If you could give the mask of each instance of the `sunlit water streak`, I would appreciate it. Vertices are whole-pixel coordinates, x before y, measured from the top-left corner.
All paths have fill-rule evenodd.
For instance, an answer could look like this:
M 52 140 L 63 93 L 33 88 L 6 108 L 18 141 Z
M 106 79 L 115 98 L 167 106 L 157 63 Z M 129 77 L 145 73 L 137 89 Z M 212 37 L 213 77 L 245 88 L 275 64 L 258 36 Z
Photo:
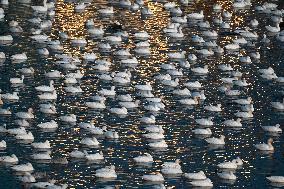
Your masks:
M 172 161 L 179 157 L 182 161 L 182 168 L 184 172 L 204 170 L 207 176 L 212 179 L 216 188 L 267 188 L 268 184 L 264 177 L 270 175 L 283 175 L 283 136 L 273 136 L 276 150 L 273 154 L 259 154 L 253 148 L 253 144 L 265 141 L 268 137 L 258 126 L 279 123 L 283 123 L 283 114 L 272 110 L 269 102 L 282 99 L 278 92 L 284 87 L 268 82 L 259 77 L 256 69 L 271 66 L 276 70 L 277 75 L 283 75 L 283 59 L 281 46 L 276 42 L 268 47 L 257 47 L 263 56 L 259 63 L 244 65 L 238 61 L 238 55 L 220 56 L 199 59 L 194 66 L 209 65 L 210 73 L 205 77 L 195 75 L 188 70 L 184 70 L 184 76 L 180 78 L 181 83 L 191 80 L 202 80 L 207 98 L 204 104 L 222 102 L 224 109 L 222 113 L 216 114 L 205 112 L 202 104 L 193 109 L 180 106 L 176 97 L 171 96 L 170 89 L 152 80 L 152 76 L 160 71 L 159 64 L 168 62 L 167 52 L 179 50 L 185 50 L 190 54 L 201 48 L 189 41 L 191 34 L 200 33 L 195 23 L 190 23 L 185 26 L 186 36 L 184 40 L 177 42 L 165 37 L 161 31 L 168 23 L 169 15 L 162 7 L 161 3 L 149 1 L 145 3 L 155 14 L 151 17 L 141 19 L 140 11 L 135 13 L 116 7 L 114 16 L 102 19 L 96 10 L 103 5 L 108 5 L 105 1 L 94 1 L 83 13 L 74 13 L 74 6 L 70 3 L 65 3 L 61 0 L 56 3 L 56 14 L 52 30 L 48 33 L 52 38 L 57 39 L 58 31 L 66 31 L 72 38 L 83 37 L 88 38 L 88 45 L 83 48 L 73 47 L 69 41 L 64 42 L 64 52 L 81 57 L 84 52 L 97 51 L 97 44 L 102 39 L 92 39 L 88 35 L 84 25 L 88 18 L 95 18 L 95 24 L 109 25 L 109 20 L 119 20 L 126 28 L 130 35 L 128 42 L 123 42 L 122 47 L 130 48 L 133 53 L 134 45 L 133 33 L 140 31 L 147 31 L 150 35 L 151 53 L 150 57 L 139 57 L 139 65 L 133 69 L 133 79 L 130 85 L 116 87 L 119 94 L 134 93 L 133 85 L 150 81 L 156 89 L 152 92 L 157 96 L 164 96 L 167 108 L 157 115 L 157 125 L 162 125 L 166 132 L 166 140 L 169 146 L 167 150 L 161 151 L 151 151 L 155 161 L 151 166 L 143 167 L 134 164 L 132 158 L 143 152 L 150 151 L 145 147 L 147 140 L 142 137 L 143 127 L 138 120 L 146 111 L 142 109 L 132 110 L 126 118 L 120 118 L 111 114 L 106 110 L 98 112 L 89 111 L 83 103 L 100 89 L 111 85 L 100 81 L 96 77 L 97 72 L 88 65 L 81 65 L 80 70 L 84 71 L 85 76 L 79 83 L 85 93 L 74 96 L 65 93 L 60 80 L 55 82 L 59 97 L 55 104 L 58 112 L 57 116 L 48 116 L 36 111 L 36 118 L 29 129 L 33 132 L 37 141 L 50 140 L 52 145 L 52 157 L 68 157 L 68 153 L 75 149 L 80 148 L 80 140 L 89 134 L 79 129 L 77 125 L 69 126 L 61 123 L 56 132 L 42 132 L 35 127 L 38 123 L 53 119 L 58 120 L 59 115 L 70 113 L 78 114 L 78 122 L 96 121 L 97 126 L 105 125 L 118 131 L 121 137 L 119 140 L 108 140 L 98 137 L 101 146 L 97 149 L 88 149 L 89 153 L 102 150 L 107 162 L 99 164 L 89 164 L 84 161 L 78 161 L 70 160 L 68 165 L 58 165 L 38 163 L 32 160 L 29 156 L 34 152 L 28 144 L 20 144 L 10 136 L 0 136 L 9 143 L 6 151 L 1 151 L 1 155 L 14 153 L 20 158 L 20 162 L 32 162 L 37 171 L 48 172 L 50 177 L 67 184 L 72 188 L 96 188 L 111 185 L 116 185 L 125 188 L 150 188 L 142 180 L 141 176 L 146 173 L 155 172 L 161 169 L 160 165 L 165 161 Z M 58 68 L 52 64 L 54 58 L 42 59 L 36 53 L 36 45 L 30 43 L 28 38 L 30 25 L 25 20 L 32 17 L 29 7 L 11 1 L 8 9 L 4 9 L 7 14 L 6 20 L 17 20 L 26 32 L 15 38 L 13 45 L 0 48 L 8 55 L 24 52 L 28 53 L 29 59 L 23 64 L 33 66 L 36 70 L 36 75 L 26 78 L 24 87 L 19 88 L 21 101 L 4 106 L 10 106 L 13 113 L 32 107 L 37 110 L 40 103 L 33 87 L 49 82 L 43 76 L 45 70 L 47 71 Z M 217 64 L 229 63 L 243 73 L 251 86 L 244 90 L 242 97 L 252 96 L 254 100 L 255 111 L 253 120 L 243 121 L 244 127 L 240 130 L 227 129 L 219 124 L 226 119 L 232 118 L 237 109 L 226 96 L 217 91 L 217 87 L 221 84 L 220 79 L 224 74 L 217 70 Z M 194 137 L 191 131 L 196 125 L 193 118 L 207 117 L 215 115 L 212 132 L 216 135 L 224 133 L 227 138 L 225 147 L 215 149 L 205 144 L 204 140 Z M 236 174 L 238 178 L 234 183 L 223 183 L 216 175 L 216 164 L 229 160 L 239 155 L 246 163 Z M 261 34 L 265 18 L 251 10 L 242 10 L 234 13 L 230 23 L 232 29 L 244 27 L 252 18 L 258 17 L 262 24 L 257 30 Z M 0 84 L 2 91 L 11 92 L 15 90 L 7 84 L 10 77 L 18 76 L 15 70 L 23 66 L 6 61 L 1 68 L 1 77 Z M 186 14 L 204 9 L 206 19 L 210 21 L 220 13 L 211 12 L 214 1 L 197 1 L 199 2 L 182 8 Z M 113 181 L 105 181 L 97 180 L 94 175 L 96 169 L 113 164 L 117 167 L 118 178 Z M 0 167 L 1 179 L 0 188 L 21 188 L 8 168 Z M 166 179 L 165 185 L 179 188 L 187 188 L 191 185 L 182 177 Z M 1 117 L 1 122 L 7 123 L 8 128 L 14 127 L 13 117 Z M 223 8 L 232 12 L 231 1 L 217 1 Z M 219 37 L 217 42 L 223 46 L 231 41 L 233 37 Z M 8 33 L 8 26 L 5 22 L 1 22 L 1 33 Z M 116 99 L 107 99 L 108 108 L 117 105 Z M 111 70 L 124 70 L 119 64 L 114 64 Z M 104 54 L 100 57 L 109 57 L 113 62 L 117 61 L 109 54 Z M 250 52 L 252 48 L 246 48 L 245 52 Z M 264 1 L 253 1 L 257 4 Z M 213 29 L 219 30 L 214 25 Z

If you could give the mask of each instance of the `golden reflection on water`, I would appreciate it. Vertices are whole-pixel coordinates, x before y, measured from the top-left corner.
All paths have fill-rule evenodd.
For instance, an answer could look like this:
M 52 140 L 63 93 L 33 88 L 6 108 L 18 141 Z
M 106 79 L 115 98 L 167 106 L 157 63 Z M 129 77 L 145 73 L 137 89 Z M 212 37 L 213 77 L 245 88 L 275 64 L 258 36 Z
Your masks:
M 152 81 L 151 77 L 154 73 L 159 71 L 158 63 L 167 62 L 168 59 L 166 53 L 169 48 L 169 43 L 161 31 L 167 25 L 169 13 L 165 12 L 161 3 L 156 3 L 148 1 L 144 5 L 153 11 L 154 15 L 146 19 L 141 19 L 141 13 L 139 12 L 134 13 L 126 11 L 123 20 L 129 28 L 126 30 L 133 34 L 139 31 L 147 31 L 151 36 L 149 40 L 151 51 L 151 56 L 147 59 L 139 59 L 140 64 L 136 71 L 143 79 Z M 56 36 L 58 30 L 65 32 L 72 38 L 84 38 L 88 37 L 85 28 L 85 22 L 90 18 L 95 17 L 94 10 L 92 6 L 81 13 L 75 13 L 73 4 L 64 2 L 63 0 L 58 0 L 56 6 L 56 15 L 54 24 L 52 30 L 54 36 Z M 160 124 L 164 127 L 168 128 L 167 132 L 170 132 L 171 139 L 166 140 L 172 149 L 174 149 L 176 154 L 179 154 L 185 151 L 185 148 L 177 146 L 180 141 L 180 137 L 182 134 L 180 128 L 176 128 L 175 121 L 179 119 L 179 116 L 171 115 L 173 119 L 169 125 L 167 121 L 160 120 Z M 70 131 L 58 135 L 57 143 L 65 147 L 58 149 L 62 156 L 66 156 L 70 150 L 77 148 L 79 143 L 79 138 L 72 138 Z M 66 174 L 72 179 L 72 187 L 76 188 L 79 186 L 86 186 L 92 179 L 90 175 L 86 176 L 83 172 L 86 171 L 78 172 L 76 170 L 66 170 Z M 135 134 L 129 134 L 125 131 L 122 136 L 127 140 L 133 140 L 136 145 L 145 145 L 141 139 L 140 129 L 138 125 L 131 123 L 127 128 Z M 128 153 L 114 147 L 109 147 L 104 150 L 104 154 L 110 159 L 122 159 L 125 161 L 124 155 Z M 74 47 L 68 42 L 63 44 L 65 53 L 71 53 L 72 55 L 81 56 L 81 52 L 78 47 Z M 235 28 L 243 24 L 244 20 L 244 16 L 234 13 L 230 23 L 232 28 Z M 212 162 L 216 163 L 216 159 L 209 156 L 213 155 L 206 151 L 206 146 L 205 149 L 201 149 L 199 153 L 204 163 Z M 198 7 L 205 7 L 205 15 L 210 15 L 212 10 L 212 6 L 208 6 L 204 1 L 200 1 L 195 5 Z M 217 1 L 226 10 L 232 11 L 231 2 L 227 0 L 225 1 Z M 220 42 L 220 44 L 225 45 L 232 42 L 233 37 L 225 36 Z M 237 58 L 233 56 L 228 56 L 224 61 L 220 61 L 221 64 L 228 60 L 231 63 L 238 64 Z M 77 108 L 81 104 L 75 104 L 67 103 L 62 105 L 71 110 Z M 129 43 L 125 45 L 128 48 L 133 50 L 135 46 L 134 40 L 130 37 Z M 85 48 L 85 51 L 92 51 L 95 44 L 88 40 L 88 44 Z M 215 155 L 219 158 L 222 158 L 228 161 L 231 156 L 223 156 L 223 149 L 220 149 L 220 153 Z M 240 147 L 238 143 L 236 143 L 231 146 L 235 151 L 241 148 L 249 146 L 243 143 Z M 91 93 L 96 86 L 89 86 L 87 94 Z M 233 142 L 236 138 L 236 136 L 232 136 L 232 138 L 228 138 L 228 141 Z M 165 104 L 169 104 L 171 103 L 170 99 L 165 99 Z M 85 80 L 85 84 L 90 84 L 92 79 Z M 159 159 L 154 161 L 160 165 L 163 162 Z M 73 131 L 77 134 L 81 129 L 76 128 Z M 116 153 L 120 151 L 122 156 L 117 157 Z M 249 170 L 245 176 L 245 177 L 250 178 Z M 86 107 L 80 107 L 82 111 L 86 111 Z M 252 169 L 253 167 L 246 161 L 248 167 Z M 192 140 L 188 136 L 185 141 Z M 119 125 L 119 127 L 126 126 L 123 124 Z M 96 124 L 99 124 L 99 120 L 96 120 Z M 72 144 L 66 144 L 71 140 Z M 91 167 L 88 167 L 89 170 L 95 168 Z M 75 164 L 76 168 L 81 166 Z M 63 178 L 68 181 L 69 181 L 69 178 Z M 88 178 L 90 180 L 85 180 L 84 178 Z M 67 96 L 65 92 L 63 96 Z M 246 138 L 250 136 L 242 136 Z M 63 90 L 61 85 L 60 90 Z M 158 165 L 153 165 L 158 168 Z M 214 67 L 213 63 L 211 66 Z

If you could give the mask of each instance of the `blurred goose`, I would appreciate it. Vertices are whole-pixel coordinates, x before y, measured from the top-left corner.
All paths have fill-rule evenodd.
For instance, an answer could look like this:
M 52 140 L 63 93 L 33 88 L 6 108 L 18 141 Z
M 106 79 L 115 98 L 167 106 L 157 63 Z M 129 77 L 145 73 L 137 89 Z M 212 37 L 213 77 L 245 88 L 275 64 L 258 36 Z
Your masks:
M 32 143 L 31 145 L 33 148 L 42 149 L 50 149 L 51 148 L 50 143 L 47 139 L 45 142 Z
M 225 137 L 224 135 L 221 135 L 220 138 L 213 138 L 215 137 L 205 139 L 205 141 L 209 144 L 224 145 L 225 143 L 225 139 L 224 141 Z
M 41 128 L 42 129 L 54 129 L 58 127 L 58 124 L 53 120 L 49 121 L 51 122 L 46 122 L 38 124 L 37 127 Z
M 185 172 L 184 177 L 191 180 L 205 180 L 207 178 L 204 172 L 202 171 L 198 171 L 200 172 L 192 173 L 186 173 Z
M 7 146 L 6 142 L 3 140 L 1 141 L 0 142 L 0 148 L 6 148 Z
M 22 78 L 10 78 L 10 83 L 13 84 L 23 84 L 24 76 L 23 74 L 21 77 Z
M 161 173 L 158 173 L 154 174 L 144 175 L 142 176 L 143 180 L 147 181 L 156 182 L 164 182 L 164 178 L 162 174 Z
M 64 122 L 68 122 L 73 123 L 77 121 L 76 116 L 77 115 L 71 114 L 70 115 L 60 116 L 60 120 Z
M 153 161 L 153 157 L 148 153 L 143 154 L 145 155 L 138 156 L 132 159 L 137 163 L 152 163 Z
M 236 180 L 237 179 L 236 175 L 233 175 L 235 174 L 231 171 L 228 172 L 225 171 L 221 172 L 217 173 L 217 174 L 221 179 L 230 180 Z
M 284 176 L 268 176 L 270 177 L 266 177 L 266 179 L 273 183 L 284 183 Z
M 167 148 L 168 147 L 167 143 L 163 140 L 161 140 L 161 141 L 149 143 L 148 145 L 152 148 Z
M 33 109 L 31 108 L 29 108 L 27 112 L 18 112 L 14 114 L 19 118 L 24 119 L 33 119 L 34 117 L 33 113 Z
M 115 166 L 110 166 L 96 170 L 95 176 L 99 178 L 104 178 L 108 179 L 113 178 L 117 178 L 117 175 L 115 171 Z
M 260 150 L 261 151 L 274 151 L 274 148 L 272 144 L 273 140 L 272 138 L 269 138 L 266 145 L 266 143 L 254 144 L 256 145 L 254 145 L 256 149 Z
M 242 127 L 241 119 L 239 118 L 235 119 L 237 120 L 232 119 L 224 121 L 223 123 L 225 126 L 232 127 Z
M 24 164 L 16 165 L 10 168 L 13 170 L 19 172 L 30 172 L 34 170 L 34 169 L 31 163 L 28 163 Z
M 275 133 L 281 133 L 282 131 L 281 127 L 280 129 L 280 124 L 276 124 L 275 126 L 261 126 L 261 128 L 265 131 Z
M 195 119 L 195 122 L 200 125 L 207 126 L 212 126 L 214 124 L 212 120 L 213 118 L 214 117 L 211 117 L 207 118 Z
M 284 99 L 283 97 L 283 102 L 282 103 L 280 102 L 271 102 L 272 107 L 279 110 L 284 110 Z
M 221 169 L 234 169 L 232 170 L 237 169 L 237 166 L 239 165 L 237 165 L 235 160 L 232 161 L 224 162 L 218 164 L 217 167 Z
M 14 154 L 10 155 L 12 156 L 1 156 L 0 158 L 0 162 L 5 163 L 9 163 L 14 164 L 18 163 L 19 160 L 18 159 L 16 155 Z
M 212 133 L 211 129 L 209 128 L 205 128 L 207 129 L 195 129 L 191 131 L 196 135 L 211 135 Z
M 204 109 L 209 111 L 216 112 L 221 112 L 222 111 L 221 106 L 221 104 L 217 104 L 216 106 L 213 105 L 205 106 Z
M 213 187 L 213 185 L 212 181 L 208 178 L 204 179 L 206 180 L 196 180 L 189 183 L 192 185 L 198 187 Z
M 96 138 L 94 137 L 92 138 L 84 138 L 79 142 L 82 144 L 88 146 L 98 146 L 100 144 Z
M 91 154 L 90 154 L 86 151 L 84 151 L 85 158 L 89 161 L 100 160 L 104 160 L 104 157 L 102 152 L 100 151 L 99 153 Z

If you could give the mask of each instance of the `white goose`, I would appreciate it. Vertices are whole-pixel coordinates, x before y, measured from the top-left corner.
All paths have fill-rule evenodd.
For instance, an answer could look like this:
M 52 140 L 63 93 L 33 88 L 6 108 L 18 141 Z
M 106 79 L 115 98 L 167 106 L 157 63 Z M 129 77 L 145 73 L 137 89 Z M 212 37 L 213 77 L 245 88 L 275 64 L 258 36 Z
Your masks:
M 145 155 L 138 156 L 132 159 L 137 163 L 152 163 L 153 161 L 153 157 L 148 153 L 143 154 Z
M 254 144 L 256 145 L 254 145 L 256 149 L 260 150 L 261 151 L 274 151 L 274 148 L 272 144 L 273 140 L 272 138 L 269 138 L 266 145 L 266 143 Z

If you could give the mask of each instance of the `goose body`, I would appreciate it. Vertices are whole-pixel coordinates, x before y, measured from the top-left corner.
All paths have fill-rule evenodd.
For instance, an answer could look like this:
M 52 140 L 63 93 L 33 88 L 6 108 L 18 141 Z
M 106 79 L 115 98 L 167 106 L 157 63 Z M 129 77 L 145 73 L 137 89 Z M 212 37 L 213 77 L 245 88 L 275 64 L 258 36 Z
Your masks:
M 10 155 L 12 156 L 1 156 L 0 158 L 0 162 L 5 163 L 12 163 L 13 164 L 18 163 L 19 160 L 18 159 L 16 155 L 14 154 Z
M 281 127 L 280 129 L 280 124 L 276 124 L 275 126 L 262 126 L 261 128 L 265 131 L 273 133 L 281 133 L 282 131 Z
M 221 135 L 220 138 L 213 138 L 215 137 L 205 139 L 205 140 L 208 144 L 223 145 L 225 144 L 225 140 L 224 142 L 225 136 Z
M 196 129 L 192 130 L 193 133 L 197 135 L 211 135 L 212 133 L 210 128 L 205 128 L 207 129 Z
M 273 183 L 284 183 L 284 177 L 282 176 L 268 176 L 270 177 L 266 177 L 266 179 Z
M 155 174 L 145 175 L 142 176 L 143 180 L 147 181 L 156 182 L 164 182 L 164 178 L 162 174 L 158 173 Z
M 24 164 L 16 165 L 10 168 L 13 170 L 19 172 L 30 172 L 34 170 L 34 169 L 31 163 L 26 163 L 28 164 Z
M 208 178 L 204 179 L 206 180 L 196 180 L 189 183 L 192 185 L 198 187 L 213 187 L 213 185 L 212 181 Z
M 138 156 L 132 159 L 136 162 L 139 163 L 152 163 L 153 161 L 153 157 L 148 153 L 143 154 L 145 155 Z
M 204 172 L 202 171 L 198 171 L 200 172 L 190 173 L 186 173 L 185 172 L 184 177 L 191 180 L 205 180 L 207 178 Z
M 268 139 L 267 145 L 266 143 L 254 144 L 256 145 L 254 145 L 257 150 L 264 151 L 274 151 L 274 148 L 272 144 L 273 140 L 272 139 Z
M 94 137 L 92 138 L 84 138 L 79 142 L 82 144 L 88 146 L 98 146 L 100 144 L 96 138 Z

